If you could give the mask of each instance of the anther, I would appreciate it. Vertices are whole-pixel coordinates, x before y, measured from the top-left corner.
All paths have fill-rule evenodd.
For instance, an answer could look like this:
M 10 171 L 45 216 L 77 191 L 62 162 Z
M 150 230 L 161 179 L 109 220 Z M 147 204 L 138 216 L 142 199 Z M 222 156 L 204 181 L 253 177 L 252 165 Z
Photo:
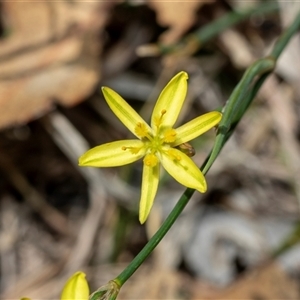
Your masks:
M 155 117 L 155 124 L 157 128 L 159 128 L 162 122 L 162 117 L 163 119 L 164 113 L 165 115 L 167 111 L 164 109 L 161 111 L 161 113 L 160 117 Z
M 134 132 L 135 130 L 136 135 L 142 138 L 147 136 L 148 132 L 147 133 L 147 129 L 145 125 L 146 124 L 144 124 L 140 122 L 138 122 L 136 126 Z
M 151 153 L 152 154 L 147 154 L 144 159 L 144 162 L 146 166 L 152 167 L 156 166 L 158 162 L 158 157 L 157 159 L 156 155 Z
M 167 143 L 171 143 L 175 141 L 176 139 L 176 132 L 175 130 L 171 128 L 172 129 L 167 129 L 164 133 L 164 141 Z
M 124 150 L 124 151 L 129 149 L 132 154 L 136 154 L 142 149 L 139 147 L 130 147 L 122 146 L 121 149 Z

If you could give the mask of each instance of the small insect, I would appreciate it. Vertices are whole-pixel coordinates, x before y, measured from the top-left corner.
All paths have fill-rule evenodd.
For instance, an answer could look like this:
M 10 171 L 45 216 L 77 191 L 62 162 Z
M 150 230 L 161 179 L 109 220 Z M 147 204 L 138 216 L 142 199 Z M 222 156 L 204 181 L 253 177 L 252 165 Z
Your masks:
M 176 148 L 184 153 L 188 156 L 190 157 L 194 156 L 196 152 L 195 151 L 195 150 L 192 145 L 191 145 L 188 143 L 183 143 L 179 145 Z

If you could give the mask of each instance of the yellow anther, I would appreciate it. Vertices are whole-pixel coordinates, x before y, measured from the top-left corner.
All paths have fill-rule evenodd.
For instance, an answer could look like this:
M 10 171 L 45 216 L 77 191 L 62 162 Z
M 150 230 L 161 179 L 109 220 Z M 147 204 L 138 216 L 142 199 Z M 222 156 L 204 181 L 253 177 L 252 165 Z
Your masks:
M 137 124 L 135 128 L 135 132 L 137 136 L 142 138 L 147 136 L 148 133 L 146 125 L 143 123 L 139 123 L 141 122 L 137 123 Z
M 164 133 L 164 142 L 169 143 L 171 143 L 175 141 L 176 137 L 176 131 L 173 129 L 167 129 Z
M 143 159 L 145 165 L 151 167 L 155 167 L 157 164 L 158 163 L 158 159 L 156 155 L 151 153 L 152 154 L 147 154 L 144 159 L 144 161 Z
M 125 151 L 126 149 L 127 151 L 127 147 L 123 146 L 122 147 L 121 149 Z

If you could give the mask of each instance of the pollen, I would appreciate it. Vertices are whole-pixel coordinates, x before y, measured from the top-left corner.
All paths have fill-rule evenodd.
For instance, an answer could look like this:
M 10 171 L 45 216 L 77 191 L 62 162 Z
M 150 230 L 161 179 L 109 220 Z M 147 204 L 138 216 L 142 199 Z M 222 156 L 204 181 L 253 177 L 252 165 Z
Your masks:
M 134 131 L 135 131 L 135 132 L 137 136 L 142 138 L 147 136 L 148 132 L 145 124 L 139 122 L 138 124 L 137 122 L 137 124 Z
M 175 141 L 176 137 L 176 131 L 173 129 L 167 129 L 164 133 L 164 139 L 163 137 L 164 142 L 169 143 L 171 143 Z
M 152 153 L 151 154 L 147 154 L 144 159 L 144 161 L 143 159 L 145 165 L 151 167 L 155 167 L 157 165 L 158 161 L 158 159 L 156 155 Z

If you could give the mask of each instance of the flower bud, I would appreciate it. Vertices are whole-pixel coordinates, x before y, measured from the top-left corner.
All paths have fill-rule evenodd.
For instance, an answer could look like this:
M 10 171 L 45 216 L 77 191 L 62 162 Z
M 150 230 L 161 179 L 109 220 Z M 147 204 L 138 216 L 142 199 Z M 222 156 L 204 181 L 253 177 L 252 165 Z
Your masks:
M 89 287 L 85 277 L 87 276 L 82 272 L 76 272 L 69 278 L 64 287 L 61 296 L 61 300 L 88 300 L 89 296 Z

